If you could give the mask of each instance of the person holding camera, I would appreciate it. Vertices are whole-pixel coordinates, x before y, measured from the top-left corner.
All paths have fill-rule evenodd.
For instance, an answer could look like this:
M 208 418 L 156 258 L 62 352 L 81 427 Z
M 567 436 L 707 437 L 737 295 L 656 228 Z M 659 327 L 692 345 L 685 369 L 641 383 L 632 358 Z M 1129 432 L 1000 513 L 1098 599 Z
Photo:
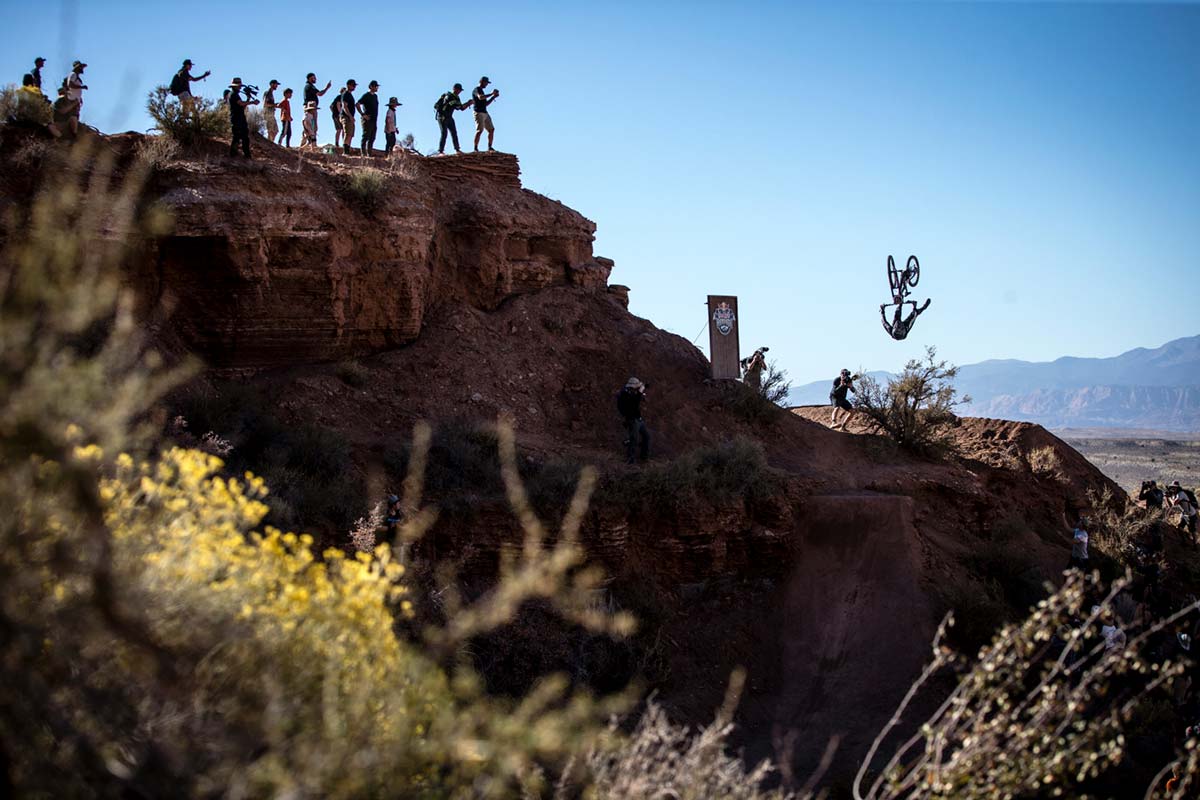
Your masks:
M 743 383 L 758 392 L 762 392 L 762 374 L 766 366 L 765 353 L 769 351 L 769 347 L 760 347 L 750 356 L 740 361 L 743 374 Z
M 829 396 L 832 405 L 831 430 L 844 430 L 846 425 L 850 420 L 853 414 L 853 407 L 847 398 L 847 392 L 856 392 L 853 382 L 858 376 L 852 375 L 848 369 L 842 369 L 840 375 L 835 379 Z M 845 417 L 839 424 L 839 416 L 844 411 Z
M 617 396 L 617 409 L 622 419 L 626 434 L 626 459 L 629 464 L 646 461 L 649 456 L 650 435 L 642 417 L 641 407 L 646 398 L 647 385 L 635 377 L 631 377 Z
M 235 77 L 229 87 L 228 101 L 232 133 L 230 148 L 230 157 L 236 156 L 238 143 L 241 142 L 244 158 L 251 158 L 249 143 L 249 129 L 246 114 L 247 106 L 259 104 L 258 99 L 252 99 L 249 91 L 243 97 L 243 83 L 240 77 Z
M 494 138 L 494 126 L 487 107 L 499 97 L 499 90 L 493 90 L 490 94 L 486 91 L 490 81 L 487 76 L 482 76 L 479 85 L 472 91 L 472 99 L 477 130 L 474 139 L 474 151 L 478 153 L 481 134 L 486 130 L 488 134 L 488 152 L 494 152 L 493 142 Z

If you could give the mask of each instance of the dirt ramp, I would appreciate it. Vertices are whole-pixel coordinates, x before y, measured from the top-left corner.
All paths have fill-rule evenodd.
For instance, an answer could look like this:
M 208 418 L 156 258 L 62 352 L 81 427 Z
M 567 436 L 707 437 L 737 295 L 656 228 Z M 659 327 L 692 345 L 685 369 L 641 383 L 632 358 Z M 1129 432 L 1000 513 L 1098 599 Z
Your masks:
M 871 742 L 872 732 L 879 730 L 925 661 L 934 628 L 932 609 L 920 587 L 921 565 L 918 538 L 913 523 L 913 501 L 911 497 L 863 493 L 809 498 L 799 525 L 799 560 L 783 595 L 782 625 L 779 632 L 780 690 L 772 729 L 785 736 L 794 731 L 796 775 L 805 775 L 816 766 L 829 736 L 843 737 L 830 775 L 843 776 L 853 772 Z

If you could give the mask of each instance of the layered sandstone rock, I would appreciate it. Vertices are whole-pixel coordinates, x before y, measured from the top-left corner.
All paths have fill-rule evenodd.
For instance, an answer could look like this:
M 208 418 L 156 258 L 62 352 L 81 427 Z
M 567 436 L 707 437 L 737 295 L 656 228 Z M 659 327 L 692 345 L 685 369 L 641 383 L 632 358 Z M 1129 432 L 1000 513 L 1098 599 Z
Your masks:
M 174 230 L 159 242 L 133 283 L 150 306 L 169 310 L 170 330 L 185 348 L 218 367 L 264 367 L 345 358 L 409 343 L 420 333 L 429 308 L 451 301 L 488 311 L 512 296 L 561 285 L 604 292 L 613 262 L 592 255 L 595 224 L 562 204 L 520 187 L 518 158 L 499 153 L 372 162 L 385 170 L 383 192 L 374 211 L 367 211 L 348 183 L 365 167 L 355 158 L 311 156 L 302 160 L 265 147 L 267 157 L 258 162 L 190 158 L 172 162 L 155 174 L 154 195 L 175 214 Z

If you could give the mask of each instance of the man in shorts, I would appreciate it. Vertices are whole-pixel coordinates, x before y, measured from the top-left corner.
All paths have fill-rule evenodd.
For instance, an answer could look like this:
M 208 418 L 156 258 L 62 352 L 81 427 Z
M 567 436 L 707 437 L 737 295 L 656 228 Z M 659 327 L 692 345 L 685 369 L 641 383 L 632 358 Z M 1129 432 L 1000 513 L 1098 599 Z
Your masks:
M 277 102 L 275 93 L 280 84 L 278 80 L 271 79 L 268 88 L 263 94 L 262 108 L 266 130 L 266 138 L 273 143 L 277 139 L 279 131 L 276 116 Z
M 181 68 L 172 79 L 170 86 L 171 93 L 178 97 L 181 107 L 182 115 L 186 118 L 195 118 L 194 98 L 190 90 L 190 83 L 198 80 L 202 80 L 210 75 L 212 71 L 206 71 L 203 75 L 196 77 L 191 76 L 190 72 L 193 62 L 189 59 L 184 59 Z
M 847 392 L 856 392 L 853 383 L 854 378 L 848 369 L 843 369 L 838 378 L 835 378 L 830 395 L 830 400 L 833 407 L 831 422 L 831 429 L 836 430 L 840 429 L 844 430 L 846 425 L 853 415 L 853 407 L 847 399 Z M 839 422 L 840 412 L 845 412 L 845 417 Z
M 355 131 L 356 100 L 353 93 L 357 86 L 355 79 L 347 79 L 346 84 L 346 89 L 340 98 L 340 115 L 343 151 L 347 155 L 351 155 L 352 149 L 352 142 Z
M 78 132 L 83 96 L 83 91 L 88 89 L 87 85 L 82 82 L 82 75 L 88 64 L 77 60 L 73 62 L 72 69 L 64 81 L 68 100 L 75 104 L 69 119 L 69 129 L 72 137 L 78 136 Z
M 486 130 L 488 134 L 488 152 L 494 151 L 493 143 L 494 137 L 494 126 L 487 108 L 499 95 L 498 90 L 493 90 L 490 94 L 486 90 L 491 80 L 486 76 L 482 76 L 479 85 L 472 91 L 472 99 L 477 130 L 474 141 L 474 151 L 478 153 L 481 134 Z

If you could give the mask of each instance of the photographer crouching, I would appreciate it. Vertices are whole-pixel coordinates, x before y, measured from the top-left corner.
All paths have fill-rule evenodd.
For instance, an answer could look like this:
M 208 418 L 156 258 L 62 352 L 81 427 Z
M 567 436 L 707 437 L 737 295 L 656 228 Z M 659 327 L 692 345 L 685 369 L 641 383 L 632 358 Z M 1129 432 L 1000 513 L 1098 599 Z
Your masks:
M 645 462 L 649 456 L 650 435 L 642 418 L 641 407 L 646 398 L 647 385 L 635 377 L 631 377 L 618 394 L 617 399 L 617 409 L 622 419 L 626 435 L 626 449 L 627 463 L 634 464 L 639 460 Z
M 246 114 L 246 106 L 257 105 L 259 101 L 256 97 L 258 90 L 256 86 L 244 85 L 240 77 L 235 77 L 231 83 L 226 98 L 229 106 L 232 135 L 230 147 L 230 157 L 236 156 L 238 143 L 241 142 L 244 157 L 250 160 L 249 137 L 249 129 Z

